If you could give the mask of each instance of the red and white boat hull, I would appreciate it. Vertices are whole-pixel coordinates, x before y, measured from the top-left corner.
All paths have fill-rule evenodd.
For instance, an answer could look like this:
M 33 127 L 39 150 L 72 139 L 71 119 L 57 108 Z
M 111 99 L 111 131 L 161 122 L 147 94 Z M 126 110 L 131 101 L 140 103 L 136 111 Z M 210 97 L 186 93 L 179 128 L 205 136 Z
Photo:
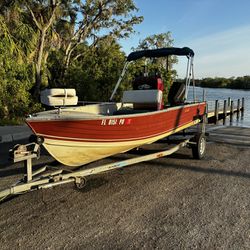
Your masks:
M 67 116 L 62 113 L 54 116 L 38 116 L 27 119 L 27 123 L 32 129 L 35 134 L 44 138 L 44 146 L 53 157 L 60 162 L 66 165 L 74 167 L 78 166 L 119 153 L 124 152 L 144 144 L 150 144 L 169 135 L 177 132 L 194 125 L 200 122 L 200 117 L 205 113 L 205 102 L 180 106 L 158 111 L 127 115 L 113 115 L 109 116 L 103 115 L 93 116 L 93 118 L 83 117 L 79 111 L 78 116 Z

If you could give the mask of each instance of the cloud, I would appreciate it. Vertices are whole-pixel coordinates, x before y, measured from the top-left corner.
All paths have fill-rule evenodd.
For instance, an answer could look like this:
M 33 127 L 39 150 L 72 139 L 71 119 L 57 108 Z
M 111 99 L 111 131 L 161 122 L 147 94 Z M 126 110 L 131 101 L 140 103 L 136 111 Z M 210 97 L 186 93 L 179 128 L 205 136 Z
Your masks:
M 244 26 L 217 33 L 190 41 L 186 41 L 187 46 L 191 47 L 196 52 L 195 59 L 195 75 L 200 78 L 205 77 L 210 77 L 221 76 L 226 77 L 237 76 L 250 75 L 250 25 L 248 26 Z M 185 66 L 182 61 L 175 67 L 179 71 L 185 71 Z M 182 77 L 186 74 L 184 72 L 179 74 L 179 76 Z

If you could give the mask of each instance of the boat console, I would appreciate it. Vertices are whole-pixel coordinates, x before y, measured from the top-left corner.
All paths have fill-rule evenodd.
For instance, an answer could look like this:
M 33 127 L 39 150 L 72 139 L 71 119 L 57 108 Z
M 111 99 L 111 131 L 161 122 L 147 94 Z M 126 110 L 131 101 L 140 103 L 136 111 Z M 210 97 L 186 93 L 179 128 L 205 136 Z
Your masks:
M 168 95 L 168 102 L 170 106 L 174 106 L 184 104 L 185 100 L 185 90 L 186 88 L 185 83 L 179 82 L 173 82 L 173 83 L 170 88 Z

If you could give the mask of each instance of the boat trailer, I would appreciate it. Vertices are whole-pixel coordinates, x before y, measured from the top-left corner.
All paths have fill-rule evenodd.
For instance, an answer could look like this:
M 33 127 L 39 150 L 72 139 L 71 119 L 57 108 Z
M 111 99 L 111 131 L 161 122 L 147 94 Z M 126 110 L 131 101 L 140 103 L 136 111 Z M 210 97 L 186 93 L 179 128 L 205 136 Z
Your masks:
M 35 143 L 35 142 L 24 145 L 17 145 L 12 149 L 10 151 L 10 156 L 13 162 L 13 163 L 24 162 L 26 173 L 22 179 L 5 190 L 0 191 L 0 202 L 13 195 L 17 195 L 40 189 L 50 188 L 59 185 L 73 182 L 79 190 L 85 186 L 87 176 L 99 174 L 108 171 L 125 167 L 134 164 L 159 158 L 173 154 L 181 148 L 188 146 L 192 149 L 193 157 L 200 160 L 204 156 L 206 147 L 206 138 L 202 128 L 201 133 L 196 133 L 193 137 L 183 140 L 176 145 L 169 149 L 150 154 L 112 163 L 107 164 L 82 170 L 70 171 L 49 166 L 46 165 L 36 170 L 33 170 L 32 165 L 32 159 L 38 159 L 40 156 L 40 150 L 41 144 Z

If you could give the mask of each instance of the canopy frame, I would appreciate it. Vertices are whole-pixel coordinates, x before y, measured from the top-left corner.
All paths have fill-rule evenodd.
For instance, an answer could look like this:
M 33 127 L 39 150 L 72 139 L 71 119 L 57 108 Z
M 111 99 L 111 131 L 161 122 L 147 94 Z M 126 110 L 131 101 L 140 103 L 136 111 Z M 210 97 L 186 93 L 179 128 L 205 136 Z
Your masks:
M 131 62 L 145 57 L 146 58 L 151 58 L 168 57 L 173 55 L 180 56 L 186 56 L 188 60 L 187 65 L 186 73 L 185 90 L 185 101 L 187 100 L 191 79 L 192 77 L 193 87 L 193 92 L 194 102 L 195 100 L 195 96 L 194 87 L 195 87 L 193 64 L 194 54 L 193 50 L 187 47 L 180 48 L 172 47 L 170 48 L 163 48 L 159 49 L 149 50 L 136 51 L 129 54 L 126 61 L 120 77 L 119 78 L 109 100 L 112 101 L 123 78 L 129 65 Z

